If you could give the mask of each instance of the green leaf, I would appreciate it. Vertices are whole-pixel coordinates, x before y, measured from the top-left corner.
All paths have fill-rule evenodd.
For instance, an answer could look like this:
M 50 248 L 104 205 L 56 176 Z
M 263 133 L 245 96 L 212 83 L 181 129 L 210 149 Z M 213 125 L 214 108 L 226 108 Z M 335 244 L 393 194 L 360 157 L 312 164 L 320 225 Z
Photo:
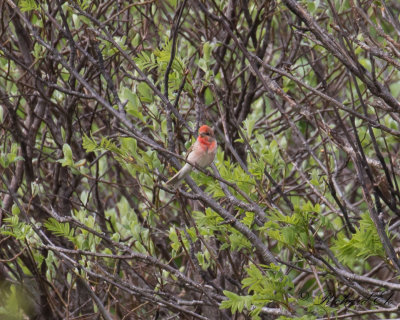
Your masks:
M 20 8 L 21 12 L 26 12 L 34 10 L 36 10 L 39 8 L 35 0 L 20 0 L 18 4 L 18 5 Z
M 253 297 L 249 295 L 243 296 L 238 295 L 232 292 L 225 290 L 223 292 L 224 294 L 228 299 L 221 302 L 220 307 L 220 309 L 230 309 L 233 314 L 237 312 L 241 313 L 244 309 L 251 310 L 252 305 Z
M 256 119 L 254 117 L 253 119 L 249 117 L 244 121 L 243 122 L 247 138 L 250 139 L 251 139 L 251 137 L 255 123 L 256 123 Z
M 351 267 L 358 261 L 365 261 L 365 259 L 371 256 L 378 256 L 384 258 L 385 254 L 382 244 L 374 223 L 367 212 L 361 215 L 360 227 L 356 229 L 356 233 L 352 235 L 351 239 L 348 239 L 347 236 L 342 233 L 338 234 L 337 240 L 334 240 L 332 249 L 336 252 L 338 259 Z M 360 258 L 355 261 L 354 257 Z
M 154 98 L 154 94 L 152 90 L 145 82 L 142 82 L 138 84 L 137 88 L 139 96 L 143 102 L 149 103 L 153 102 Z
M 12 207 L 12 214 L 14 215 L 18 215 L 20 214 L 20 210 L 18 206 L 19 205 L 13 204 Z
M 61 223 L 59 222 L 53 218 L 49 218 L 44 224 L 47 229 L 56 235 L 65 237 L 70 240 L 70 241 L 75 242 L 74 230 L 70 228 L 70 227 L 69 223 Z
M 25 222 L 19 220 L 19 217 L 16 209 L 13 206 L 13 216 L 9 217 L 3 219 L 5 223 L 0 230 L 0 233 L 7 236 L 11 236 L 17 239 L 18 240 L 24 241 L 28 238 L 32 237 L 33 231 L 31 226 Z
M 212 48 L 209 42 L 208 41 L 203 44 L 203 56 L 205 60 L 205 61 L 209 61 L 210 60 L 211 52 Z
M 21 308 L 21 302 L 24 301 L 26 307 L 27 298 L 22 296 L 21 294 L 24 290 L 17 290 L 17 287 L 15 285 L 11 285 L 9 291 L 2 290 L 2 307 L 0 307 L 0 315 L 2 319 L 13 320 L 21 320 L 26 318 L 23 311 L 23 308 Z
M 99 149 L 99 147 L 97 143 L 94 139 L 95 138 L 90 138 L 85 134 L 82 138 L 82 146 L 86 151 L 87 152 L 93 152 Z
M 63 151 L 64 157 L 67 159 L 71 159 L 72 161 L 72 152 L 71 148 L 68 144 L 64 144 L 63 147 Z
M 57 161 L 63 165 L 61 166 L 73 166 L 74 164 L 74 162 L 72 156 L 72 152 L 71 148 L 68 144 L 64 144 L 63 146 L 63 150 L 64 158 Z
M 24 158 L 20 156 L 17 156 L 18 150 L 18 144 L 16 143 L 12 143 L 10 152 L 1 152 L 0 155 L 0 164 L 3 168 L 7 168 L 12 164 L 18 161 L 23 160 L 24 160 Z
M 126 100 L 124 99 L 128 100 L 128 102 L 126 106 L 126 110 L 128 113 L 136 118 L 141 119 L 139 120 L 144 121 L 144 117 L 141 111 L 140 112 L 141 107 L 141 103 L 139 97 L 129 89 L 125 87 L 121 90 L 121 99 Z

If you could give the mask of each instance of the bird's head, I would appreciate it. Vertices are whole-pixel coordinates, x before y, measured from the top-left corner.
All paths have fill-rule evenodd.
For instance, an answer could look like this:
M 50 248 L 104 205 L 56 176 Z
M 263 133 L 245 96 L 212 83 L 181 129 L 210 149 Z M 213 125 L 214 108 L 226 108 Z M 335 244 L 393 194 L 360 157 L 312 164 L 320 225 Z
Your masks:
M 199 136 L 202 137 L 209 137 L 214 138 L 214 132 L 212 128 L 211 128 L 207 125 L 202 125 L 199 129 Z

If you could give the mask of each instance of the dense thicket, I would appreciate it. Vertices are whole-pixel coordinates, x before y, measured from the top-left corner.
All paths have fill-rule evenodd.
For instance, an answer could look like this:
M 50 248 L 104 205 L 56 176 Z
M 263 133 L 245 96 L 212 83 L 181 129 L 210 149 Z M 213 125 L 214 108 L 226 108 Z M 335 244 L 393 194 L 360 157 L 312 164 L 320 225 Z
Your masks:
M 263 0 L 67 1 L 1 0 L 0 5 L 0 319 L 8 319 L 312 319 L 380 319 L 397 317 L 399 310 L 400 178 L 399 153 L 400 119 L 400 4 L 395 0 L 275 0 Z M 213 125 L 220 148 L 212 167 L 194 172 L 178 190 L 167 189 L 164 183 L 185 161 L 185 152 L 194 140 L 200 124 Z

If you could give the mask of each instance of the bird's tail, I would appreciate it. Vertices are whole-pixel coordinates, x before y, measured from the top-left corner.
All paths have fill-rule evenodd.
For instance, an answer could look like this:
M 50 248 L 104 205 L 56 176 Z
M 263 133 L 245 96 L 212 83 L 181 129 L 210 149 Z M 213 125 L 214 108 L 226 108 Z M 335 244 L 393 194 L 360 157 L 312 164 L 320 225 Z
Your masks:
M 171 179 L 166 182 L 166 186 L 173 188 L 177 187 L 186 176 L 192 171 L 192 167 L 190 164 L 186 163 Z

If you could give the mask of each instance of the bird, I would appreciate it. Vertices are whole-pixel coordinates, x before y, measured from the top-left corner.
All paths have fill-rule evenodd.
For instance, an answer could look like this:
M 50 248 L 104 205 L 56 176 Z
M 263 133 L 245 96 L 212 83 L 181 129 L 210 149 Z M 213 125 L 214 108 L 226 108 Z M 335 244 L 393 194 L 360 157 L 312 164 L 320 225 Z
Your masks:
M 207 125 L 202 125 L 199 129 L 199 134 L 197 139 L 194 143 L 189 149 L 187 153 L 186 159 L 189 163 L 187 163 L 169 180 L 165 183 L 169 187 L 177 187 L 180 183 L 193 169 L 193 167 L 190 163 L 195 164 L 197 166 L 204 168 L 210 165 L 213 161 L 215 157 L 217 150 L 217 142 L 214 136 L 214 132 L 212 128 Z

